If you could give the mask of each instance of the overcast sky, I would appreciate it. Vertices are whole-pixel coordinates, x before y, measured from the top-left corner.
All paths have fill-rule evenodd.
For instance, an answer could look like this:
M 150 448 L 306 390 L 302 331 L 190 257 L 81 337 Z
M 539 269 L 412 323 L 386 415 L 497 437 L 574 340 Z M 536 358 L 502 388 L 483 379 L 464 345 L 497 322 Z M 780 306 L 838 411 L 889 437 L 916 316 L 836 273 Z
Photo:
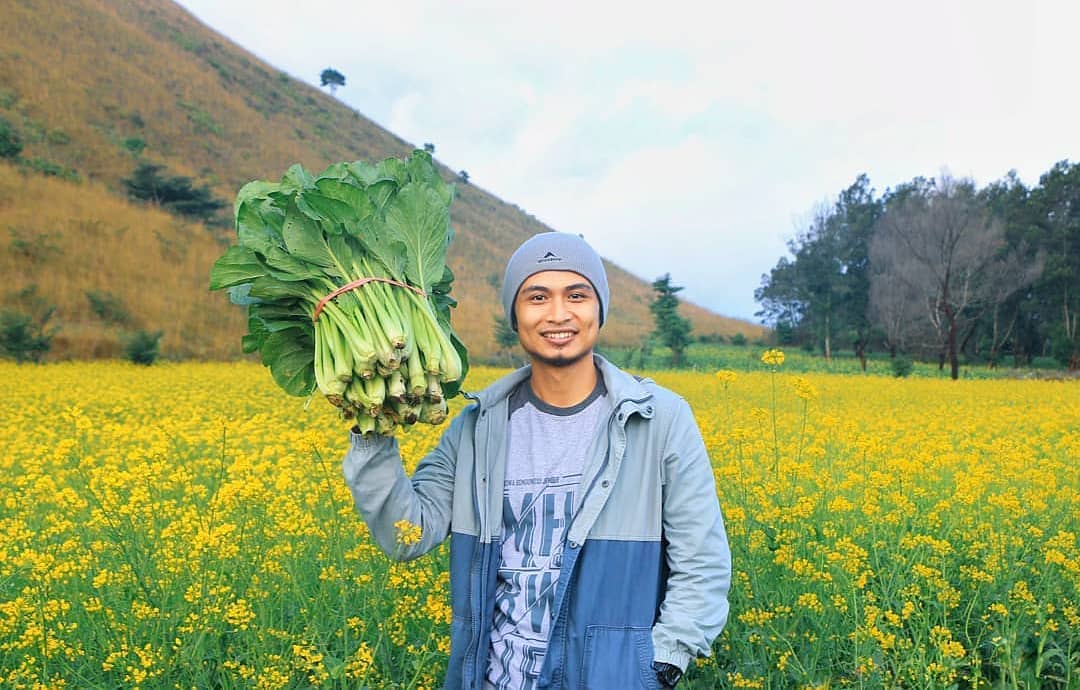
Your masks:
M 542 3 L 373 1 L 181 0 L 200 20 L 279 69 L 317 86 L 322 69 L 332 66 L 347 77 L 336 97 L 416 146 L 432 142 L 440 161 L 558 230 L 582 233 L 603 255 L 648 281 L 669 271 L 688 299 L 722 314 L 754 320 L 754 290 L 819 204 L 830 202 L 863 171 L 879 192 L 918 175 L 972 176 L 981 187 L 1013 169 L 1030 185 L 1057 160 L 1080 160 L 1080 62 L 1076 48 L 1080 2 L 828 2 L 658 2 L 634 12 L 633 3 L 548 0 Z

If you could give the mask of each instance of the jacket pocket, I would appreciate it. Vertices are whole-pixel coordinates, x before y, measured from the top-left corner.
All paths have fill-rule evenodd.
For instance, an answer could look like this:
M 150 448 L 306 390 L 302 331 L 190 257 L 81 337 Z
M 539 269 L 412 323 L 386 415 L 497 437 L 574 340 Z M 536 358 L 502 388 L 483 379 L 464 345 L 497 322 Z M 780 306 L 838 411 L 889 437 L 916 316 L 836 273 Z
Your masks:
M 652 667 L 653 649 L 650 628 L 591 625 L 586 630 L 584 654 L 581 678 L 581 690 L 627 690 L 634 689 L 659 690 L 659 685 Z

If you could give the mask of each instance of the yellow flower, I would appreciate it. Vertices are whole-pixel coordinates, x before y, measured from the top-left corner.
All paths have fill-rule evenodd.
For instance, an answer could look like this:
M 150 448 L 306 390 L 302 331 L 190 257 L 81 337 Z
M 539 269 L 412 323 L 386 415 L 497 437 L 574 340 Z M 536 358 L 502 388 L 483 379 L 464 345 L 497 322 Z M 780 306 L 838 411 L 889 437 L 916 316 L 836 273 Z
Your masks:
M 393 524 L 398 533 L 397 538 L 398 543 L 402 545 L 409 546 L 418 543 L 422 537 L 422 529 L 420 525 L 414 524 L 407 520 L 401 520 Z
M 817 398 L 817 391 L 804 377 L 794 377 L 792 382 L 795 389 L 795 395 L 802 400 L 808 401 Z M 779 361 L 783 361 L 782 353 Z
M 715 377 L 723 384 L 726 386 L 736 380 L 737 376 L 735 372 L 730 370 L 720 370 L 715 373 Z
M 781 350 L 773 348 L 765 351 L 761 356 L 761 360 L 764 364 L 775 367 L 779 367 L 783 364 L 785 357 L 784 353 Z

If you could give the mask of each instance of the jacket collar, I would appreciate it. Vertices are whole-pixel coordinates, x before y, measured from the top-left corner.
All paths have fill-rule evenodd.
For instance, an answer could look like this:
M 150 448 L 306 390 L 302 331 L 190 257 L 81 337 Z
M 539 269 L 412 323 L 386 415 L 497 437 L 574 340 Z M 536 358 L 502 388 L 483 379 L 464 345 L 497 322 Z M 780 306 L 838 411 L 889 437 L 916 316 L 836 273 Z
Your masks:
M 593 356 L 603 378 L 605 386 L 616 409 L 628 405 L 627 413 L 635 411 L 646 417 L 652 417 L 653 407 L 648 402 L 653 393 L 644 385 L 652 381 L 648 379 L 640 379 L 620 369 L 595 352 Z M 531 376 L 531 365 L 527 365 L 504 376 L 486 388 L 476 393 L 464 393 L 465 397 L 478 403 L 480 409 L 486 409 L 508 398 L 516 386 Z

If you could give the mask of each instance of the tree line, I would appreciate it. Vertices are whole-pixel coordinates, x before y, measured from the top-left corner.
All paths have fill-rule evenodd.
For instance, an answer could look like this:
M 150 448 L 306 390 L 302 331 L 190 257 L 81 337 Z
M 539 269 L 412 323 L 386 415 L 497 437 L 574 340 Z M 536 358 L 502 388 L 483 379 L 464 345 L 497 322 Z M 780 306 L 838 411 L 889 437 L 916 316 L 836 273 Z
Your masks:
M 1076 329 L 1080 312 L 1080 163 L 1057 162 L 1029 189 L 1014 171 L 980 189 L 972 180 L 943 174 L 935 178 L 918 177 L 878 195 L 864 173 L 832 203 L 818 207 L 807 227 L 788 242 L 789 252 L 764 277 L 754 296 L 762 308 L 757 315 L 774 328 L 781 343 L 819 347 L 828 359 L 839 347 L 850 347 L 865 367 L 867 353 L 875 351 L 935 360 L 956 379 L 961 355 L 994 366 L 1004 357 L 1012 357 L 1015 365 L 1029 364 L 1036 357 L 1055 357 L 1062 365 L 1080 369 L 1080 340 Z

